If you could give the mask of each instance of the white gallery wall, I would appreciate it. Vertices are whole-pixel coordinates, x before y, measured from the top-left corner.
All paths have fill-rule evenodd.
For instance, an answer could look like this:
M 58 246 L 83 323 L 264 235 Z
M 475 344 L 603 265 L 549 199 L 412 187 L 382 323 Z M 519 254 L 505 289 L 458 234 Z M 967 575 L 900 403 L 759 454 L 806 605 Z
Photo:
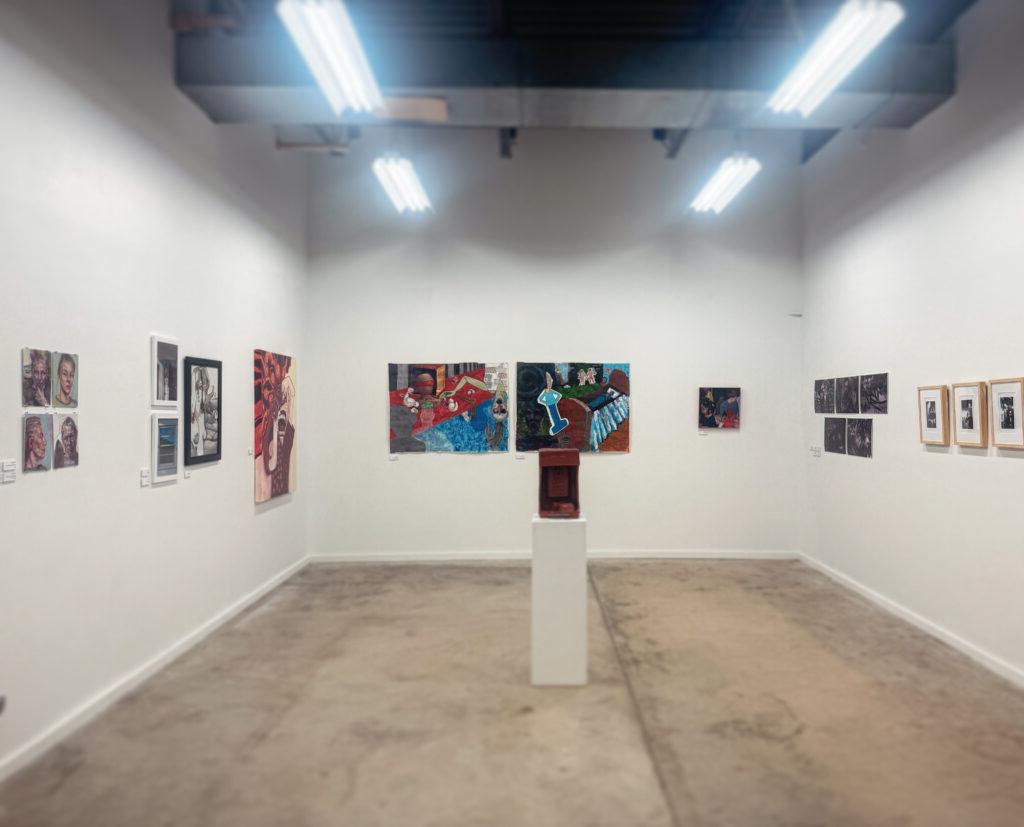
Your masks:
M 0 774 L 11 770 L 52 727 L 305 556 L 303 501 L 297 494 L 258 510 L 253 504 L 252 461 L 248 454 L 252 432 L 252 347 L 270 348 L 296 355 L 301 377 L 305 255 L 305 177 L 303 161 L 273 153 L 266 132 L 217 128 L 173 87 L 172 40 L 163 0 L 95 0 L 87 4 L 46 0 L 8 0 L 0 5 L 0 93 L 6 113 L 0 135 L 0 224 L 4 232 L 0 262 L 0 374 L 0 458 L 18 458 L 18 482 L 0 487 L 0 691 L 8 702 L 0 721 Z M 220 464 L 196 467 L 190 479 L 160 488 L 140 488 L 139 475 L 150 457 L 149 338 L 152 331 L 177 336 L 183 354 L 223 360 L 224 455 Z M 80 359 L 79 384 L 80 468 L 21 476 L 20 349 L 25 346 L 78 352 Z
M 1024 376 L 1024 52 L 1024 5 L 1016 0 L 982 0 L 959 24 L 960 79 L 956 97 L 910 131 L 842 135 L 804 170 L 806 246 L 805 364 L 801 395 L 806 447 L 822 445 L 823 417 L 810 412 L 813 379 L 886 371 L 890 373 L 890 414 L 875 417 L 873 460 L 831 455 L 806 459 L 803 549 L 807 554 L 920 617 L 1006 674 L 1024 681 L 1024 452 L 925 447 L 918 442 L 917 386 Z
M 754 135 L 747 146 L 767 167 L 736 206 L 718 218 L 688 214 L 688 204 L 712 166 L 735 148 L 732 135 L 697 134 L 674 162 L 645 132 L 525 131 L 511 160 L 500 159 L 494 130 L 418 131 L 401 136 L 367 134 L 345 159 L 319 158 L 311 172 L 309 326 L 306 344 L 305 422 L 317 435 L 308 461 L 309 550 L 312 555 L 476 555 L 527 551 L 538 486 L 537 455 L 403 455 L 392 463 L 388 453 L 387 362 L 622 360 L 631 362 L 631 452 L 627 455 L 584 455 L 580 475 L 582 509 L 590 521 L 589 548 L 614 551 L 794 552 L 799 530 L 800 419 L 794 401 L 801 389 L 800 313 L 798 143 L 791 135 Z M 392 149 L 412 157 L 437 208 L 427 217 L 398 216 L 369 171 L 375 155 Z M 701 384 L 742 386 L 742 428 L 737 432 L 697 433 L 697 391 Z

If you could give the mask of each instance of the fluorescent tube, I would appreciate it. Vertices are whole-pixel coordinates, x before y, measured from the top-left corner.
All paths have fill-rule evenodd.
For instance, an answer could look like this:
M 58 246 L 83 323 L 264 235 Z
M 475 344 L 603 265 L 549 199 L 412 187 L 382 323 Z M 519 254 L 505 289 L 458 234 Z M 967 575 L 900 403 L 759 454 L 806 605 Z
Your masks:
M 398 212 L 421 212 L 433 207 L 409 159 L 397 157 L 379 157 L 374 161 L 372 168 L 382 187 Z
M 724 160 L 718 169 L 690 205 L 697 212 L 713 211 L 718 215 L 758 173 L 762 169 L 759 161 L 742 153 L 737 153 Z
M 805 118 L 818 107 L 824 100 L 879 44 L 906 16 L 901 4 L 889 0 L 848 0 L 768 102 L 769 108 L 778 113 L 788 113 L 798 109 Z
M 278 0 L 276 11 L 337 117 L 347 108 L 357 112 L 370 112 L 384 109 L 384 102 L 355 30 L 341 0 Z

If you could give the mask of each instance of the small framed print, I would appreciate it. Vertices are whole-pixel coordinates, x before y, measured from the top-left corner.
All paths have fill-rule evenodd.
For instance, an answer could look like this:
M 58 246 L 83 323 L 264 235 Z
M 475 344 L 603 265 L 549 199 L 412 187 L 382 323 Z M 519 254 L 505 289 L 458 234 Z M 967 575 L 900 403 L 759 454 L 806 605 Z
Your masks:
M 918 388 L 919 425 L 920 441 L 926 445 L 949 446 L 950 438 L 948 423 L 948 388 L 945 384 L 938 386 L 923 386 Z
M 987 385 L 982 381 L 972 383 L 960 383 L 952 385 L 953 429 L 953 440 L 955 444 L 966 447 L 988 448 L 988 420 Z
M 179 463 L 180 419 L 176 413 L 152 413 L 151 471 L 151 486 L 178 480 L 179 475 Z
M 1024 378 L 1014 378 L 1012 379 L 992 380 L 989 384 L 992 409 L 992 445 L 998 448 L 1024 449 L 1024 427 L 1022 405 L 1024 398 Z
M 151 380 L 152 386 L 151 407 L 176 407 L 178 402 L 178 379 L 179 349 L 177 341 L 168 337 L 157 335 L 151 335 Z

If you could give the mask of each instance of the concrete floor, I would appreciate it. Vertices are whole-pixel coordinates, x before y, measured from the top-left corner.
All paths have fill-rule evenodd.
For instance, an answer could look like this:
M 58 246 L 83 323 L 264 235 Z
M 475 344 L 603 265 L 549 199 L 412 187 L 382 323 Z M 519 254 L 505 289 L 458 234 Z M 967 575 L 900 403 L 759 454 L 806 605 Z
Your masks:
M 6 827 L 113 827 L 413 825 L 705 825 L 740 826 L 943 825 L 1024 825 L 1024 693 L 796 562 L 638 561 L 591 564 L 590 630 L 591 684 L 579 689 L 535 689 L 529 686 L 529 568 L 524 565 L 318 565 L 307 569 L 0 788 L 0 823 Z

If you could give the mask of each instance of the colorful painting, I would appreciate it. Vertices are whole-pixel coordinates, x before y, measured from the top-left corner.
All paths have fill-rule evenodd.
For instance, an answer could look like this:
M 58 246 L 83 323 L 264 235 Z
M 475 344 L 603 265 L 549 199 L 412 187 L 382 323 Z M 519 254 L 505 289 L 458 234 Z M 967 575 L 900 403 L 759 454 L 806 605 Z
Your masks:
M 698 425 L 700 429 L 738 429 L 740 425 L 740 401 L 741 395 L 740 388 L 702 387 L 699 392 Z
M 390 450 L 392 454 L 443 452 L 472 453 L 504 452 L 508 450 L 509 380 L 507 363 L 421 363 L 390 363 L 388 368 L 389 430 Z
M 573 362 L 563 363 L 521 363 L 517 363 L 517 403 L 516 450 L 521 452 L 538 450 L 542 448 L 573 448 L 583 452 L 618 453 L 629 452 L 630 432 L 630 367 L 628 363 Z
M 54 469 L 72 468 L 79 465 L 79 437 L 78 418 L 76 414 L 67 414 L 59 413 L 54 415 L 54 434 L 53 465 Z
M 54 407 L 73 408 L 78 406 L 78 355 L 69 353 L 53 351 L 52 356 L 52 399 Z
M 24 348 L 22 352 L 22 404 L 26 407 L 49 407 L 51 391 L 51 353 L 47 350 Z
M 52 465 L 52 446 L 53 418 L 52 414 L 25 414 L 23 420 L 23 472 L 27 473 L 51 470 Z
M 291 357 L 263 350 L 254 350 L 254 443 L 255 465 L 255 502 L 260 503 L 294 491 L 297 483 L 296 410 L 295 360 Z

